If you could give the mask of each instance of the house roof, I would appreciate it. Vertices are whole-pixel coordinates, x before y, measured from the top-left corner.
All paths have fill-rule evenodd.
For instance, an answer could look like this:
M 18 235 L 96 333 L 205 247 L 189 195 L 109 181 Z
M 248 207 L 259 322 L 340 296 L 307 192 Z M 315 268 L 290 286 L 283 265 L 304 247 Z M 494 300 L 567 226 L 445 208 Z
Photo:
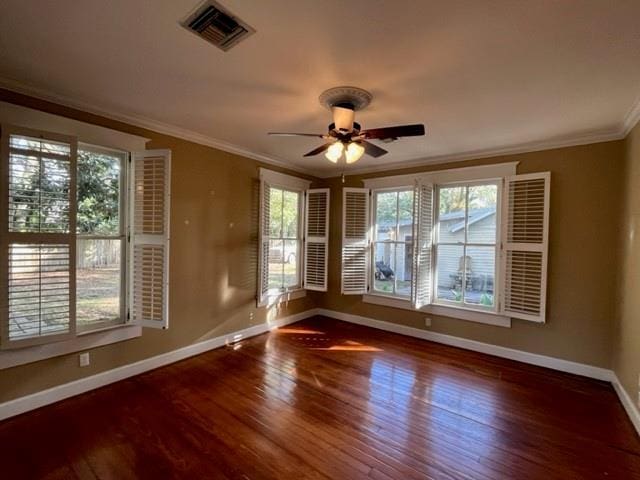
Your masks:
M 469 211 L 469 226 L 479 221 L 489 217 L 497 212 L 495 207 L 487 207 L 489 208 L 475 209 Z M 465 225 L 464 218 L 464 211 L 458 211 L 460 212 L 453 212 L 449 214 L 440 215 L 440 220 L 449 220 L 460 219 L 460 221 L 452 225 L 450 225 L 449 230 L 452 234 L 463 229 Z M 445 216 L 448 216 L 451 215 L 451 218 L 445 218 Z M 452 215 L 455 213 L 455 216 Z

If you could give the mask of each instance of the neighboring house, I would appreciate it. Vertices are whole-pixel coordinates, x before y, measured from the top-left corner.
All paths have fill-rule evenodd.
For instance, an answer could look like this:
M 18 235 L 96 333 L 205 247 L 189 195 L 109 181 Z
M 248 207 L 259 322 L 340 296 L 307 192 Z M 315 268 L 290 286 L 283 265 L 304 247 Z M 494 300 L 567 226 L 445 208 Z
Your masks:
M 496 207 L 490 207 L 469 211 L 469 242 L 490 243 L 495 242 L 496 222 Z M 376 262 L 381 261 L 392 268 L 397 279 L 409 281 L 411 277 L 412 261 L 412 251 L 401 244 L 397 246 L 396 262 L 392 262 L 393 248 L 391 244 L 378 244 L 376 248 L 375 257 Z M 462 255 L 462 247 L 452 246 L 445 246 L 440 249 L 438 257 L 438 268 L 439 288 L 454 288 L 454 279 L 450 276 L 459 273 Z M 440 242 L 456 243 L 464 241 L 464 212 L 460 211 L 441 215 L 439 236 Z M 492 280 L 494 275 L 494 249 L 485 248 L 474 248 L 468 247 L 467 256 L 471 257 L 470 271 L 476 275 L 483 276 Z M 412 242 L 412 223 L 407 220 L 400 223 L 399 236 L 398 241 Z M 389 225 L 379 224 L 377 230 L 381 233 L 388 231 Z

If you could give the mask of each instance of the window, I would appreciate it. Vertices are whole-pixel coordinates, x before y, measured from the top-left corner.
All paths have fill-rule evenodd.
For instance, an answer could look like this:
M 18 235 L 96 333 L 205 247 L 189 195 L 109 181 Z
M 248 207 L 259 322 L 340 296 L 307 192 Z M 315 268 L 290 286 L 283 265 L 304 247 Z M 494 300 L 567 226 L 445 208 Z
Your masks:
M 288 290 L 300 288 L 300 256 L 302 239 L 301 234 L 301 204 L 301 192 L 274 187 L 270 187 L 269 196 L 270 201 L 269 212 L 269 275 L 268 286 L 270 291 L 281 292 Z
M 8 293 L 8 302 L 0 309 L 1 345 L 8 348 L 28 346 L 72 339 L 78 334 L 128 323 L 150 326 L 166 327 L 167 315 L 168 243 L 168 185 L 170 158 L 168 151 L 149 151 L 133 156 L 131 214 L 126 210 L 128 153 L 79 143 L 73 137 L 2 125 L 2 197 L 0 201 L 0 287 Z
M 373 252 L 372 268 L 374 281 L 373 286 L 375 291 L 392 296 L 396 296 L 409 298 L 411 294 L 412 270 L 413 262 L 413 211 L 414 193 L 412 189 L 373 191 L 373 205 L 374 219 L 373 240 L 372 244 Z
M 76 318 L 78 330 L 82 331 L 126 322 L 125 306 L 126 252 L 124 193 L 125 189 L 124 175 L 128 156 L 125 152 L 121 152 L 80 145 L 78 151 L 76 246 Z
M 541 323 L 545 321 L 547 252 L 548 248 L 549 172 L 515 176 L 516 163 L 505 163 L 364 180 L 364 188 L 343 188 L 342 294 L 363 295 L 366 302 L 407 309 L 416 309 L 441 315 L 495 325 L 509 326 L 512 317 Z
M 310 181 L 260 168 L 260 239 L 258 285 L 258 305 L 264 305 L 279 300 L 283 294 L 303 292 L 303 289 L 326 291 L 327 286 L 328 233 L 329 223 L 329 189 L 309 189 Z
M 499 186 L 497 182 L 439 186 L 436 190 L 437 203 L 435 237 L 435 254 L 436 274 L 434 298 L 439 303 L 469 306 L 495 310 L 496 304 L 495 294 L 496 274 L 498 219 L 499 213 L 498 208 Z

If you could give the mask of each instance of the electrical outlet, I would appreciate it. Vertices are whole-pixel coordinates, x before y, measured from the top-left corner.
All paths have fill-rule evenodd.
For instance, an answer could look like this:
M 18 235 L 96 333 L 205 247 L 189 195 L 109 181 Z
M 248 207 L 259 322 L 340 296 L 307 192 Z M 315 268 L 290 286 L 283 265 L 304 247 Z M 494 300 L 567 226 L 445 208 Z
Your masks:
M 79 355 L 79 363 L 80 367 L 85 367 L 90 365 L 90 353 L 88 352 L 84 352 Z
M 425 317 L 424 319 L 426 328 L 427 327 L 431 327 L 432 321 L 430 317 Z

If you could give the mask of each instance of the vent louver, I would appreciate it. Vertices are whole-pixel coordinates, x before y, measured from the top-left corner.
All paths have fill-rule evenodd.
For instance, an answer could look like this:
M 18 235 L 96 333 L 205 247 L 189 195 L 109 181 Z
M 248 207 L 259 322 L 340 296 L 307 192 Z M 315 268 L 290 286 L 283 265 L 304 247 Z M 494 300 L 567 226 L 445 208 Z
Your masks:
M 253 28 L 232 15 L 214 2 L 208 1 L 197 9 L 194 14 L 190 15 L 183 25 L 186 28 L 224 51 L 228 50 L 255 32 Z

